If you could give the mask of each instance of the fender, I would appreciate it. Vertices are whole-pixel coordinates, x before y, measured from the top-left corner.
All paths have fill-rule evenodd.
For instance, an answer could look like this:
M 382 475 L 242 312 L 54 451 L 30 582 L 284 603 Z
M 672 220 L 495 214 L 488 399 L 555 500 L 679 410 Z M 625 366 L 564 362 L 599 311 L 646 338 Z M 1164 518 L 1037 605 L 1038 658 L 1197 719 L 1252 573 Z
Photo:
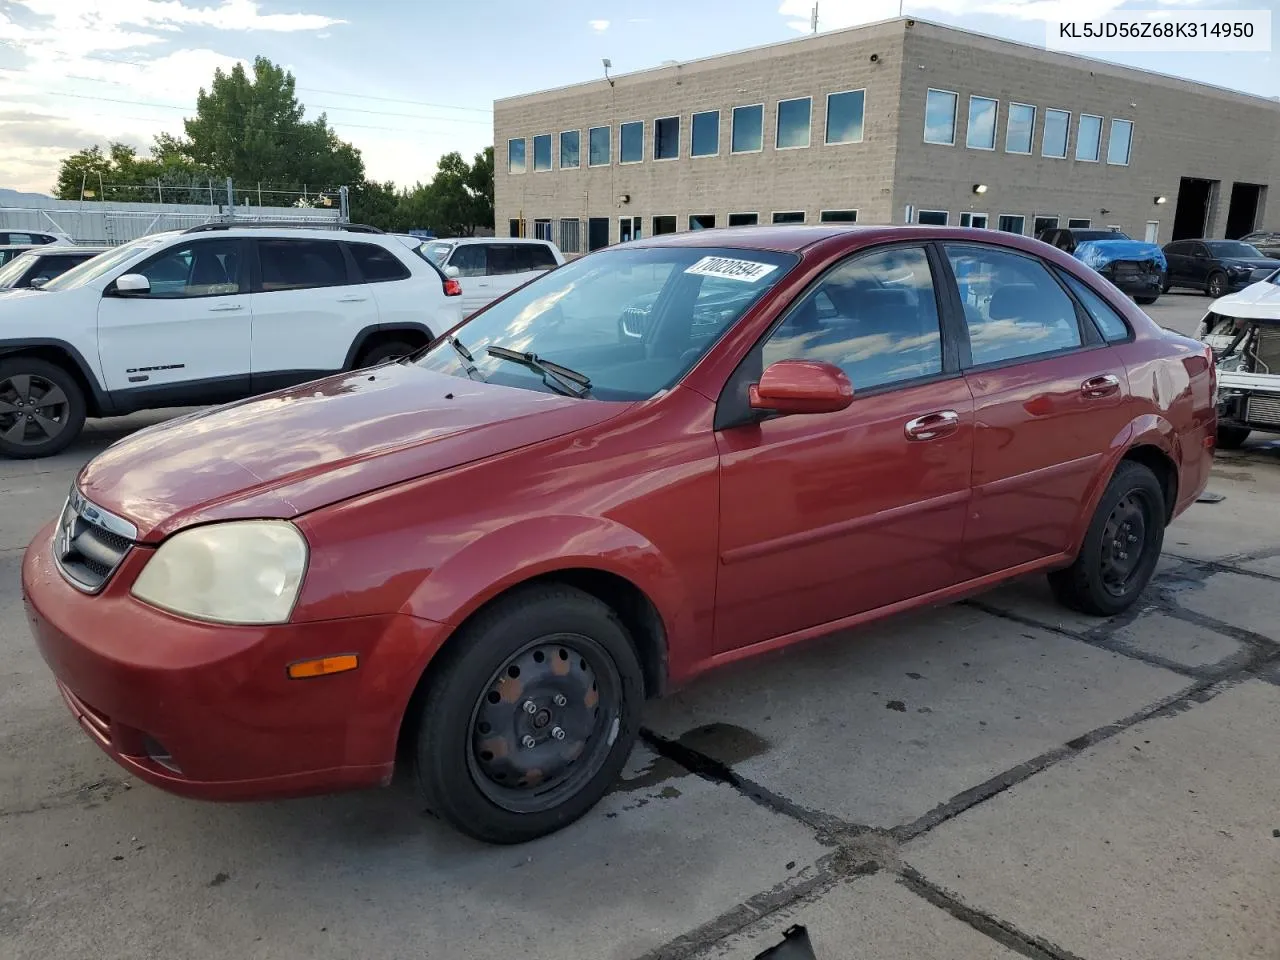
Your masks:
M 1112 439 L 1096 473 L 1089 485 L 1069 546 L 1068 555 L 1073 558 L 1079 549 L 1106 487 L 1122 459 L 1133 449 L 1144 446 L 1151 446 L 1165 453 L 1173 462 L 1180 478 L 1182 459 L 1181 440 L 1173 425 L 1159 414 L 1147 413 L 1133 419 Z
M 493 530 L 454 553 L 433 570 L 412 593 L 400 612 L 455 627 L 496 596 L 524 581 L 560 570 L 585 568 L 610 573 L 629 581 L 650 599 L 662 623 L 669 648 L 695 635 L 695 610 L 682 580 L 670 562 L 654 545 L 637 532 L 608 518 L 552 514 L 523 520 Z
M 89 388 L 91 411 L 96 409 L 101 415 L 108 415 L 114 412 L 115 406 L 106 392 L 101 388 L 99 381 L 92 368 L 78 349 L 66 341 L 54 338 L 7 338 L 0 341 L 0 356 L 18 353 L 31 348 L 53 348 L 66 354 L 78 369 Z
M 380 333 L 411 332 L 421 334 L 430 342 L 436 338 L 428 326 L 422 323 L 401 322 L 390 324 L 372 324 L 361 329 L 354 338 L 343 363 L 343 370 L 352 370 L 356 357 L 360 354 L 369 338 Z

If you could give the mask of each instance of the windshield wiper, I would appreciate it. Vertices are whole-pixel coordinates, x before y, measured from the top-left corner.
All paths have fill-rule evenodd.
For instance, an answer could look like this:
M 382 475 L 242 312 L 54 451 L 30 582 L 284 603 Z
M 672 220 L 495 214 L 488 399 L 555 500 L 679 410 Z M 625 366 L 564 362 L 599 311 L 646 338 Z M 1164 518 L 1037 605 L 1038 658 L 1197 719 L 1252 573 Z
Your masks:
M 564 394 L 577 397 L 584 397 L 591 390 L 591 381 L 586 375 L 565 366 L 543 359 L 532 353 L 524 353 L 499 346 L 489 346 L 486 351 L 489 355 L 521 364 L 541 374 L 544 383 Z
M 479 376 L 478 370 L 474 364 L 474 357 L 467 347 L 460 342 L 455 336 L 447 336 L 446 340 L 460 356 L 463 360 L 462 365 L 466 374 L 469 379 L 477 379 Z

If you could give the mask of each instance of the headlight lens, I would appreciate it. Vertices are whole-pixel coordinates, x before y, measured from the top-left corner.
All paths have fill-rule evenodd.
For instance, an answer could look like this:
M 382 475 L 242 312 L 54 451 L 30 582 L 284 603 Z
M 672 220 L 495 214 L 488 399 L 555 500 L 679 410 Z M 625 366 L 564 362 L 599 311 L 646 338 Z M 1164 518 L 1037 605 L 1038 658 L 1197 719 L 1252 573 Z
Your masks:
M 293 524 L 283 521 L 238 521 L 188 529 L 165 541 L 141 572 L 131 591 L 142 602 L 194 619 L 231 624 L 270 624 L 288 621 L 307 567 L 308 551 L 305 538 Z

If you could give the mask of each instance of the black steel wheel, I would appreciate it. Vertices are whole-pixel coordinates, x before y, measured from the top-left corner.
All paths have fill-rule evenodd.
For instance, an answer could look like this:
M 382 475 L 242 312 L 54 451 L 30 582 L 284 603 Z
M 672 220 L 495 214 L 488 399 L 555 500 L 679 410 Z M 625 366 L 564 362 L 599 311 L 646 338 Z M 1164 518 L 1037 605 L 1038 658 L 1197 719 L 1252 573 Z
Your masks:
M 1216 271 L 1209 276 L 1206 285 L 1206 291 L 1209 296 L 1216 299 L 1225 295 L 1228 291 L 1228 280 L 1226 274 L 1220 271 Z
M 1126 610 L 1136 601 L 1149 582 L 1161 553 L 1167 513 L 1163 489 L 1153 472 L 1146 465 L 1124 460 L 1116 470 L 1097 507 L 1078 554 L 1071 566 L 1050 574 L 1049 579 L 1057 600 L 1070 608 L 1095 616 L 1113 616 Z
M 38 358 L 19 356 L 0 361 L 0 453 L 15 459 L 29 459 L 49 456 L 61 451 L 76 438 L 83 426 L 86 412 L 83 393 L 75 379 L 62 368 Z
M 460 629 L 430 669 L 417 701 L 421 703 L 414 754 L 418 792 L 429 810 L 469 835 L 491 843 L 521 843 L 563 828 L 587 813 L 615 782 L 637 737 L 643 685 L 640 663 L 628 632 L 613 610 L 594 596 L 565 585 L 541 585 L 522 588 L 493 602 Z

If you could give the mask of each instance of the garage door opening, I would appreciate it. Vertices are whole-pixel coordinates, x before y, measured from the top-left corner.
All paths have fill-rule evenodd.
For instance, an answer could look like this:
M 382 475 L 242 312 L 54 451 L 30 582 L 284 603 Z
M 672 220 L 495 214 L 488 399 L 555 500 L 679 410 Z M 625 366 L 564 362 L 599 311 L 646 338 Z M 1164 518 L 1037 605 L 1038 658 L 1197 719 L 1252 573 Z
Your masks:
M 1258 184 L 1242 183 L 1233 183 L 1231 191 L 1225 235 L 1227 239 L 1238 239 L 1254 231 L 1258 226 L 1260 203 L 1264 187 Z
M 1210 205 L 1214 188 L 1219 181 L 1182 177 L 1180 183 L 1171 240 L 1192 239 L 1199 239 L 1206 236 Z

